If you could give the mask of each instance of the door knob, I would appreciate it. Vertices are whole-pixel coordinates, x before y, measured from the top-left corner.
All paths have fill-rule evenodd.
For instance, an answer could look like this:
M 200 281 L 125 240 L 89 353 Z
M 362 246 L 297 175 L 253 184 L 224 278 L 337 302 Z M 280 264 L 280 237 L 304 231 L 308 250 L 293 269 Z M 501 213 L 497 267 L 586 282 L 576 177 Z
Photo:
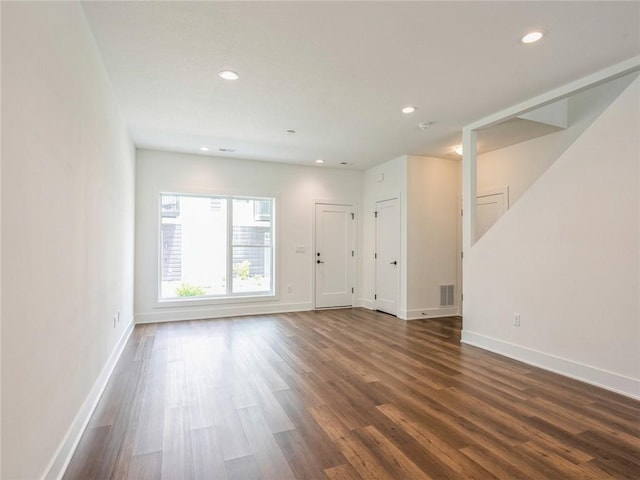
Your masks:
M 319 260 L 318 259 L 316 263 L 318 264 L 325 263 L 323 261 Z
M 390 264 L 395 265 L 397 265 L 397 261 L 394 261 L 390 262 Z

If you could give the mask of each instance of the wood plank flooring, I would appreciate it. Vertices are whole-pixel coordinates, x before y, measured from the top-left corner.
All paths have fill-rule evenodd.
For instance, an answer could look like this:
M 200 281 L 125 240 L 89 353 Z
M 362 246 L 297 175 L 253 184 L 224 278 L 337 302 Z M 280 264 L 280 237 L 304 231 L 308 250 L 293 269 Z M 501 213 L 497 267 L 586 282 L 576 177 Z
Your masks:
M 461 344 L 459 318 L 405 322 L 384 314 L 358 309 L 346 309 L 137 326 L 65 474 L 65 479 L 200 479 L 233 480 L 270 479 L 366 480 L 383 479 L 640 479 L 640 402 Z

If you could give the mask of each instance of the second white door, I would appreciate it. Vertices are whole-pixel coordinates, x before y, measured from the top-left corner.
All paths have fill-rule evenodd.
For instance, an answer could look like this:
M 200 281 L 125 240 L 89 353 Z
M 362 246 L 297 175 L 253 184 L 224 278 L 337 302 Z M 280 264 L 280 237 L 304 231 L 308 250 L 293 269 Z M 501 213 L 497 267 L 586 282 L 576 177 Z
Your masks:
M 315 227 L 316 249 L 314 253 L 315 275 L 315 308 L 325 308 L 349 306 L 353 306 L 354 278 L 354 249 L 353 244 L 354 222 L 353 205 L 316 204 Z
M 398 314 L 400 270 L 400 215 L 398 198 L 376 202 L 376 278 L 375 309 L 394 315 Z

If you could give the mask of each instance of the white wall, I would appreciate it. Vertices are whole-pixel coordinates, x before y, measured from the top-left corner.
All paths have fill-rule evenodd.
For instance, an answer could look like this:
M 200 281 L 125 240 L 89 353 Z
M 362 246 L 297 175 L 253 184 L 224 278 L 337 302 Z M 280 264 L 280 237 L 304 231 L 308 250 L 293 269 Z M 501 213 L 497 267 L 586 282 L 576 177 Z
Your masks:
M 464 277 L 464 341 L 633 396 L 640 397 L 640 264 L 640 177 L 640 111 L 640 82 L 637 78 L 530 188 L 513 208 L 465 254 Z M 521 313 L 521 327 L 513 327 L 513 314 Z
M 362 221 L 362 234 L 363 246 L 361 259 L 360 296 L 357 304 L 371 309 L 375 308 L 374 296 L 375 292 L 375 261 L 374 257 L 376 244 L 374 214 L 377 201 L 393 198 L 398 198 L 400 202 L 401 233 L 400 272 L 399 317 L 406 318 L 407 300 L 406 270 L 407 266 L 407 208 L 406 204 L 407 176 L 407 156 L 402 156 L 365 171 L 363 180 Z
M 132 324 L 134 168 L 133 150 L 80 4 L 67 2 L 51 3 L 3 2 L 2 7 L 2 328 L 2 478 L 40 479 L 51 465 L 51 475 L 59 474 L 100 388 L 94 388 L 108 373 L 109 361 Z M 114 327 L 113 316 L 120 311 L 120 322 Z
M 147 322 L 300 310 L 313 309 L 313 237 L 314 201 L 319 200 L 353 203 L 358 209 L 362 191 L 362 172 L 318 167 L 311 167 L 145 150 L 137 150 L 136 198 L 135 312 L 137 322 Z M 160 192 L 193 193 L 212 193 L 275 196 L 277 200 L 277 239 L 279 255 L 277 266 L 278 299 L 269 301 L 181 306 L 159 306 L 157 300 L 158 268 L 158 202 Z M 305 253 L 296 253 L 296 246 L 305 246 Z M 287 293 L 289 284 L 293 292 Z
M 2 277 L 0 274 L 0 478 L 2 475 L 2 415 L 2 396 L 1 392 L 2 378 L 2 327 L 1 329 L 2 321 L 2 289 L 1 284 Z M 0 273 L 2 270 L 2 192 L 2 178 L 1 174 L 2 170 L 1 153 L 0 154 Z M 1 150 L 2 126 L 2 114 L 0 114 L 0 148 Z M 2 23 L 2 6 L 0 3 L 0 28 Z M 2 75 L 0 74 L 0 92 L 2 92 Z M 2 50 L 2 37 L 0 34 L 0 53 Z M 0 65 L 0 71 L 1 73 L 1 63 Z
M 408 156 L 407 181 L 407 249 L 408 253 L 407 276 L 407 318 L 424 318 L 453 315 L 458 315 L 459 289 L 455 287 L 456 306 L 452 308 L 440 308 L 440 285 L 456 284 L 459 252 L 458 228 L 460 220 L 459 203 L 461 180 L 461 161 L 419 156 Z
M 457 308 L 443 309 L 439 307 L 439 285 L 444 284 L 455 284 L 457 275 L 458 227 L 458 198 L 460 194 L 460 161 L 405 155 L 370 169 L 364 173 L 363 196 L 363 242 L 362 271 L 359 304 L 368 308 L 375 308 L 375 219 L 374 214 L 376 202 L 393 197 L 399 198 L 401 219 L 400 283 L 398 317 L 404 319 L 428 318 L 458 314 Z
M 512 207 L 524 193 L 547 169 L 589 126 L 633 80 L 639 74 L 635 73 L 572 95 L 568 100 L 568 113 L 569 127 L 553 133 L 478 156 L 477 163 L 477 188 L 479 192 L 497 187 L 509 186 L 509 203 Z

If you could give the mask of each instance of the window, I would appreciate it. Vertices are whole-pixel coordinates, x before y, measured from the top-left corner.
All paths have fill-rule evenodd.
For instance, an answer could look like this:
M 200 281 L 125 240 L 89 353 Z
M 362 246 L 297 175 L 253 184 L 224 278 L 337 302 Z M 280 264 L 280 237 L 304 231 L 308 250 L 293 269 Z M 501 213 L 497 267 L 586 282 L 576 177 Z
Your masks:
M 274 294 L 274 199 L 241 197 L 162 194 L 160 199 L 161 227 L 160 296 L 162 300 L 206 297 L 261 296 Z

